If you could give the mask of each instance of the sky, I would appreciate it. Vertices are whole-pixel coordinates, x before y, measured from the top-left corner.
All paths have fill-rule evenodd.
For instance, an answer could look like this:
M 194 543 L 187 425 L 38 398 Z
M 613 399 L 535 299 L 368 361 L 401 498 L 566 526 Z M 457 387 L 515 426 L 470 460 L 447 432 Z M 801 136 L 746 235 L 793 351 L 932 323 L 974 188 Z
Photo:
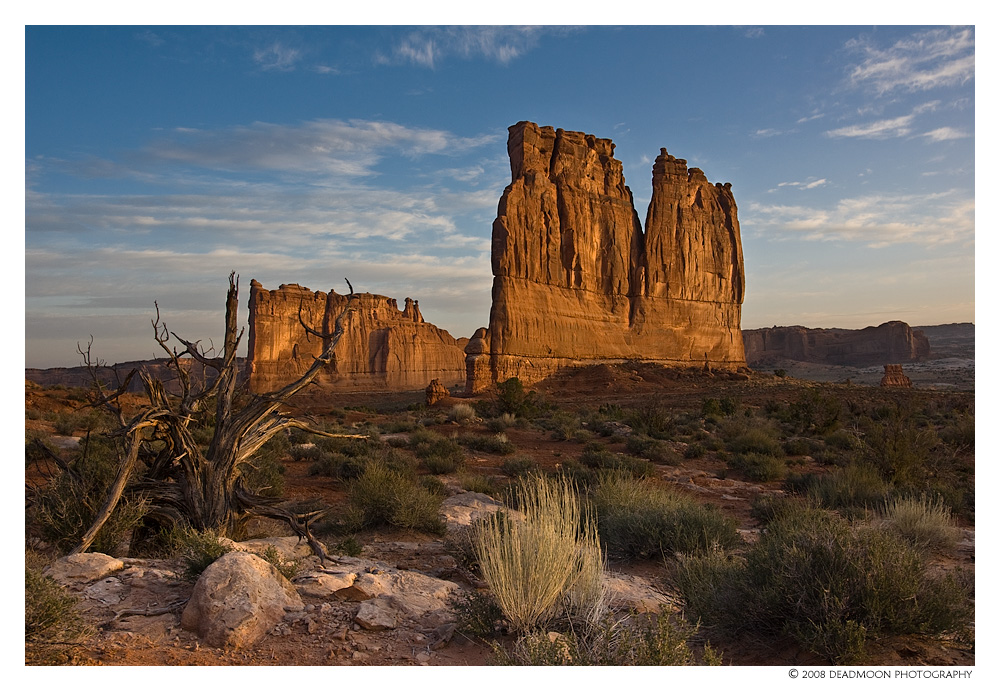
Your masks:
M 150 325 L 157 304 L 169 328 L 189 340 L 220 343 L 228 274 L 239 273 L 244 324 L 251 278 L 272 289 L 285 282 L 343 293 L 347 277 L 358 291 L 418 299 L 425 319 L 461 338 L 488 324 L 491 284 L 490 237 L 499 199 L 510 179 L 506 128 L 522 120 L 613 139 L 641 220 L 646 217 L 653 161 L 661 148 L 703 170 L 711 182 L 730 182 L 739 210 L 746 275 L 742 328 L 782 325 L 858 328 L 894 319 L 924 325 L 975 320 L 975 29 L 970 26 L 336 26 L 25 26 L 24 37 L 25 366 L 78 366 L 77 346 L 93 338 L 93 352 L 108 363 L 159 356 Z

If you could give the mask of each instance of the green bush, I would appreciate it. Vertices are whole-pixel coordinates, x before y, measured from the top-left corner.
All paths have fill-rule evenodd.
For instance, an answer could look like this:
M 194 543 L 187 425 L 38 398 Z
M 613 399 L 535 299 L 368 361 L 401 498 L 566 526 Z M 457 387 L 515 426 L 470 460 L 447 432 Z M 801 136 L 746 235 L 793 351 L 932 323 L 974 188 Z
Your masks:
M 788 470 L 784 461 L 771 455 L 761 453 L 749 452 L 747 453 L 735 453 L 727 459 L 727 466 L 731 469 L 741 471 L 750 481 L 766 482 L 783 478 Z
M 25 564 L 25 664 L 53 665 L 65 662 L 67 648 L 79 641 L 90 632 L 88 628 L 76 610 L 77 598 L 66 592 L 55 580 L 43 575 L 41 571 Z
M 504 460 L 502 467 L 502 472 L 509 477 L 516 477 L 537 471 L 538 466 L 534 459 L 529 456 L 523 455 L 519 455 Z
M 501 455 L 510 455 L 516 451 L 516 446 L 510 441 L 505 433 L 500 432 L 493 435 L 489 435 L 463 434 L 458 437 L 457 442 L 461 445 L 472 450 Z
M 610 615 L 599 622 L 573 628 L 566 633 L 532 633 L 519 637 L 509 649 L 495 644 L 493 648 L 497 663 L 503 665 L 562 666 L 575 665 L 600 666 L 675 666 L 700 664 L 691 642 L 699 628 L 661 608 L 659 614 L 632 614 L 621 619 Z M 706 643 L 702 648 L 700 665 L 721 665 L 721 657 Z
M 280 460 L 289 447 L 286 436 L 276 435 L 261 447 L 247 462 L 240 464 L 239 475 L 245 488 L 254 493 L 269 497 L 281 497 L 284 490 L 284 475 L 286 471 L 284 464 Z
M 586 467 L 599 470 L 626 472 L 636 477 L 652 477 L 656 475 L 656 467 L 647 460 L 623 454 L 613 452 L 599 442 L 594 442 L 586 445 L 583 452 L 579 458 L 579 462 Z
M 68 469 L 55 475 L 48 484 L 34 491 L 28 512 L 33 524 L 39 528 L 44 539 L 63 551 L 67 551 L 78 545 L 84 534 L 93 524 L 98 512 L 106 501 L 119 467 L 119 450 L 114 440 L 96 433 L 86 438 L 82 447 L 68 464 Z M 94 551 L 110 554 L 116 554 L 119 547 L 139 524 L 146 512 L 148 502 L 140 495 L 126 492 L 96 536 L 91 546 Z
M 680 461 L 680 456 L 670 448 L 666 442 L 656 439 L 641 433 L 637 433 L 628 436 L 626 440 L 626 450 L 631 454 L 638 455 L 651 461 L 668 465 L 678 465 Z
M 185 567 L 185 577 L 190 580 L 196 580 L 216 559 L 234 550 L 230 546 L 221 542 L 221 536 L 213 531 L 199 531 L 188 526 L 174 526 L 165 537 L 171 553 L 183 560 Z
M 462 473 L 459 477 L 459 486 L 466 491 L 482 493 L 492 496 L 496 496 L 500 490 L 496 480 L 491 476 L 484 475 L 476 473 Z
M 756 453 L 778 457 L 784 455 L 784 451 L 774 432 L 766 427 L 756 426 L 749 427 L 735 426 L 729 426 L 724 438 L 726 439 L 726 448 L 730 451 L 737 453 Z
M 826 474 L 811 474 L 789 479 L 792 488 L 814 500 L 823 507 L 834 509 L 876 510 L 884 504 L 892 489 L 877 470 L 871 465 L 855 463 L 842 468 L 837 468 Z
M 687 459 L 696 459 L 704 457 L 706 450 L 705 446 L 699 442 L 695 442 L 690 444 L 685 448 L 683 456 Z
M 348 491 L 348 501 L 353 520 L 359 527 L 368 528 L 385 525 L 436 534 L 442 533 L 444 529 L 438 514 L 442 498 L 415 483 L 413 478 L 378 461 L 368 463 L 361 476 L 351 482 Z
M 605 473 L 590 491 L 589 498 L 597 516 L 598 533 L 605 548 L 611 555 L 633 559 L 660 558 L 678 553 L 696 553 L 708 551 L 716 547 L 731 548 L 740 542 L 734 519 L 727 518 L 718 508 L 701 504 L 683 495 L 621 473 Z
M 933 451 L 938 439 L 933 429 L 916 426 L 912 416 L 912 410 L 902 406 L 888 406 L 878 412 L 877 418 L 862 418 L 860 423 L 863 434 L 859 455 L 860 459 L 878 468 L 886 479 L 900 486 L 913 485 L 926 476 Z
M 497 433 L 503 432 L 516 424 L 516 420 L 515 416 L 509 413 L 505 413 L 497 417 L 487 420 L 485 424 L 487 428 L 490 432 Z
M 970 413 L 960 415 L 957 419 L 946 426 L 941 430 L 940 435 L 942 440 L 960 452 L 970 452 L 975 450 L 975 417 Z
M 728 558 L 719 553 L 683 559 L 675 579 L 687 603 L 689 613 L 709 625 L 719 625 L 735 635 L 791 636 L 806 648 L 837 663 L 855 663 L 863 660 L 866 641 L 875 636 L 956 631 L 965 624 L 970 613 L 968 595 L 954 577 L 930 578 L 918 552 L 897 537 L 863 526 L 853 526 L 830 512 L 804 507 L 771 522 L 759 541 L 749 548 L 745 560 Z
M 475 420 L 476 416 L 473 406 L 465 403 L 460 403 L 455 405 L 454 405 L 448 415 L 449 422 L 450 421 L 458 422 L 460 424 L 465 424 Z
M 433 473 L 435 468 L 444 473 L 456 471 L 464 462 L 465 457 L 462 447 L 454 440 L 427 429 L 419 429 L 410 435 L 410 445 L 413 452 Z
M 858 438 L 856 434 L 846 429 L 840 429 L 829 434 L 824 437 L 824 443 L 831 448 L 849 451 L 858 448 L 859 442 Z

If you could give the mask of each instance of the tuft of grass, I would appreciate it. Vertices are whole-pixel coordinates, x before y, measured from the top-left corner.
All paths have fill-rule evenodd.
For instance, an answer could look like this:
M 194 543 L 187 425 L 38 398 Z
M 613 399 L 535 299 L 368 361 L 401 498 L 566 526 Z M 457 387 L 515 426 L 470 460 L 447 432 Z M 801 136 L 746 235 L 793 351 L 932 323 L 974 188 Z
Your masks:
M 874 466 L 861 463 L 855 463 L 842 468 L 837 468 L 826 474 L 810 474 L 789 479 L 790 486 L 824 507 L 832 509 L 846 509 L 864 511 L 874 511 L 884 504 L 892 489 Z
M 726 517 L 715 507 L 700 504 L 686 496 L 621 473 L 605 473 L 590 491 L 589 499 L 596 513 L 599 535 L 608 553 L 621 557 L 635 559 L 660 558 L 678 553 L 703 553 L 717 547 L 730 548 L 740 543 L 735 520 Z
M 580 615 L 589 620 L 604 613 L 604 562 L 594 523 L 582 508 L 574 487 L 568 481 L 536 476 L 520 479 L 516 488 L 518 509 L 523 513 L 523 520 L 511 520 L 501 513 L 473 524 L 472 543 L 479 567 L 512 631 L 524 632 L 543 626 L 566 610 Z
M 458 438 L 458 443 L 472 450 L 501 455 L 509 455 L 515 452 L 517 448 L 508 438 L 504 432 L 499 432 L 493 435 L 462 434 Z
M 471 405 L 464 403 L 460 403 L 455 405 L 454 405 L 448 415 L 448 420 L 462 424 L 466 424 L 476 419 L 476 414 L 474 409 Z
M 625 454 L 615 453 L 599 442 L 590 442 L 584 448 L 584 452 L 579 456 L 579 461 L 582 465 L 592 469 L 609 471 L 624 472 L 639 478 L 646 477 L 653 477 L 656 473 L 656 468 L 650 461 Z
M 922 495 L 918 497 L 900 497 L 887 501 L 884 512 L 884 520 L 887 526 L 916 548 L 928 552 L 944 552 L 954 548 L 959 535 L 951 516 L 951 511 L 940 497 L 933 499 Z
M 36 664 L 49 665 L 64 662 L 68 648 L 85 637 L 90 631 L 76 610 L 78 598 L 68 593 L 53 579 L 43 575 L 40 569 L 25 565 L 25 650 L 26 664 Z
M 509 477 L 516 477 L 538 471 L 538 466 L 534 459 L 524 454 L 505 459 L 502 465 L 502 472 Z
M 188 526 L 175 526 L 165 535 L 167 544 L 171 552 L 182 559 L 185 565 L 185 577 L 190 580 L 196 580 L 212 563 L 225 554 L 232 552 L 233 548 L 221 542 L 219 535 L 213 531 L 199 531 Z

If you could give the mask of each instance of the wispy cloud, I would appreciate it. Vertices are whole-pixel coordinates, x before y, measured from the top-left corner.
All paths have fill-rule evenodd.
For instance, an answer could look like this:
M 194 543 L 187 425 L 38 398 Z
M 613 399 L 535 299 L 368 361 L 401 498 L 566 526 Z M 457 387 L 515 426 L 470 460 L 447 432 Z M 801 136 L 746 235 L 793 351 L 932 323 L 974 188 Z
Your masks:
M 752 135 L 755 138 L 769 138 L 782 135 L 787 133 L 787 131 L 771 128 L 757 129 Z
M 863 56 L 862 61 L 851 69 L 849 78 L 852 84 L 884 94 L 897 90 L 914 92 L 967 83 L 974 78 L 974 36 L 972 28 L 943 28 L 919 32 L 888 47 L 877 46 L 872 37 L 853 39 L 846 44 L 846 48 Z
M 912 132 L 912 125 L 915 115 L 910 115 L 853 125 L 826 131 L 824 134 L 829 137 L 867 138 L 874 139 L 882 139 L 907 136 Z
M 951 191 L 928 195 L 874 195 L 842 199 L 831 208 L 819 208 L 802 206 L 751 204 L 747 215 L 740 223 L 747 228 L 755 228 L 758 236 L 773 239 L 796 239 L 812 241 L 839 241 L 856 242 L 873 248 L 902 243 L 915 243 L 929 246 L 973 241 L 975 229 L 975 201 L 966 197 L 966 191 Z
M 971 136 L 969 133 L 950 127 L 942 127 L 925 133 L 921 136 L 926 137 L 934 141 L 943 141 L 967 138 Z
M 224 171 L 261 171 L 315 173 L 356 178 L 372 175 L 374 166 L 386 155 L 414 157 L 429 154 L 449 154 L 466 151 L 494 141 L 497 136 L 460 137 L 446 131 L 421 128 L 412 128 L 392 122 L 323 119 L 292 125 L 262 123 L 217 130 L 178 130 L 148 146 L 143 153 L 147 158 Z
M 806 182 L 794 181 L 778 183 L 778 187 L 791 187 L 806 190 L 814 189 L 828 184 L 828 181 L 824 178 Z
M 288 71 L 294 69 L 295 65 L 301 58 L 301 53 L 299 49 L 289 47 L 279 42 L 275 42 L 267 46 L 254 50 L 253 59 L 262 69 L 267 70 Z
M 386 54 L 381 52 L 375 57 L 378 64 L 410 64 L 433 69 L 446 59 L 455 57 L 467 60 L 481 59 L 505 65 L 529 52 L 536 46 L 540 36 L 546 29 L 539 27 L 492 26 L 488 27 L 428 27 L 407 34 Z

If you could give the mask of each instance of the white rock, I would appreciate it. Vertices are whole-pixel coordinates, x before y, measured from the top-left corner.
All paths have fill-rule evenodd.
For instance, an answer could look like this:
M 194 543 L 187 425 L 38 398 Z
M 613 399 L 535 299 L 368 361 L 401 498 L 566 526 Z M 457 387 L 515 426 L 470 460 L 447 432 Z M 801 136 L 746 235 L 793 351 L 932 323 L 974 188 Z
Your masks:
M 99 553 L 82 553 L 62 558 L 51 564 L 44 573 L 63 585 L 71 585 L 89 583 L 103 578 L 112 573 L 124 569 L 124 561 Z
M 387 599 L 382 597 L 363 601 L 353 621 L 366 629 L 377 631 L 397 628 L 397 610 Z

